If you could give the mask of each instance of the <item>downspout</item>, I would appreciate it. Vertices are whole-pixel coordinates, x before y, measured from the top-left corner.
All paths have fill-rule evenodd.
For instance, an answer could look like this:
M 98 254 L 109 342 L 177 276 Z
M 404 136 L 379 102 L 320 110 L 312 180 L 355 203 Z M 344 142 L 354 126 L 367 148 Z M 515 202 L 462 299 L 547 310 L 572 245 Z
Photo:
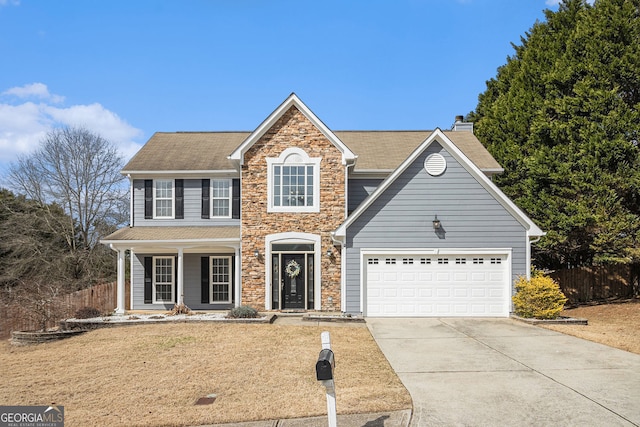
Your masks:
M 133 182 L 132 178 L 130 174 L 127 174 L 127 178 L 129 179 L 130 187 L 130 205 L 129 210 L 130 208 L 130 214 L 129 227 L 133 227 L 134 225 L 134 214 L 133 210 L 134 206 L 133 197 L 134 197 L 133 190 Z
M 528 237 L 528 244 L 526 250 L 526 261 L 528 268 L 526 272 L 526 279 L 529 280 L 531 279 L 531 246 L 539 241 L 544 235 L 544 233 L 542 236 L 538 236 L 532 240 L 530 236 L 526 236 Z
M 340 272 L 340 279 L 341 312 L 346 313 L 346 253 L 345 242 L 341 239 L 337 239 L 332 231 L 330 235 L 334 245 L 339 245 L 340 249 L 340 257 L 341 261 Z M 356 161 L 354 159 L 351 163 L 347 163 L 345 169 L 345 208 L 344 215 L 345 221 L 348 216 L 349 206 L 349 193 L 348 189 L 349 183 L 349 168 L 355 166 Z

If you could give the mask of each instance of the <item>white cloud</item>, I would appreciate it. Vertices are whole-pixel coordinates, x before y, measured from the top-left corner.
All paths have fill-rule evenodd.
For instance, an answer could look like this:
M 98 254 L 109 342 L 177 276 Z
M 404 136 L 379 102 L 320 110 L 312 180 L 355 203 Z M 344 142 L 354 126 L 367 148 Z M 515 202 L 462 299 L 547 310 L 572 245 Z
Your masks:
M 31 83 L 33 84 L 28 84 L 21 87 L 17 87 L 11 88 L 3 92 L 2 95 L 8 95 L 17 97 L 23 99 L 35 98 L 49 101 L 55 103 L 60 103 L 64 101 L 64 97 L 62 96 L 51 94 L 45 84 L 41 83 Z
M 98 104 L 63 106 L 58 104 L 63 101 L 64 97 L 51 94 L 46 85 L 39 83 L 33 83 L 21 87 L 11 88 L 0 93 L 0 169 L 11 161 L 15 161 L 18 155 L 32 152 L 51 129 L 62 126 L 77 127 L 83 127 L 114 143 L 125 158 L 129 159 L 142 145 L 135 140 L 143 136 L 142 131 L 130 125 L 115 113 Z M 38 98 L 38 103 L 29 99 Z

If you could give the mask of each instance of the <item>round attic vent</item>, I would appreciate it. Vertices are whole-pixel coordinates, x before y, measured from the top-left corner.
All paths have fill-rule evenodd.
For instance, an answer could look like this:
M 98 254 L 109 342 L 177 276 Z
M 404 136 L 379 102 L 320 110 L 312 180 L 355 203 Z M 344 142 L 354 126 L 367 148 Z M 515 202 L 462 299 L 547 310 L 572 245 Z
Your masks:
M 433 153 L 426 158 L 424 164 L 425 170 L 432 176 L 439 176 L 445 171 L 446 167 L 446 160 L 441 154 L 437 153 Z

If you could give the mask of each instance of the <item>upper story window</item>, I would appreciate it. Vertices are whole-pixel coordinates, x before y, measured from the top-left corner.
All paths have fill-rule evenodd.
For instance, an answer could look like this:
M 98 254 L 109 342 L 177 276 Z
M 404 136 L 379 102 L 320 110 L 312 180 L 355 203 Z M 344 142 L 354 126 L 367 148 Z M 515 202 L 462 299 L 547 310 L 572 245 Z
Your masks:
M 297 148 L 288 148 L 277 158 L 267 158 L 268 172 L 268 212 L 319 212 L 319 192 L 320 158 L 310 158 L 304 150 Z
M 149 179 L 144 181 L 144 219 L 184 219 L 184 179 L 159 179 L 153 180 Z
M 211 201 L 212 205 L 211 212 L 211 217 L 218 217 L 231 218 L 231 198 L 232 194 L 231 187 L 231 179 L 213 179 L 211 182 Z
M 174 218 L 174 180 L 154 180 L 154 218 Z

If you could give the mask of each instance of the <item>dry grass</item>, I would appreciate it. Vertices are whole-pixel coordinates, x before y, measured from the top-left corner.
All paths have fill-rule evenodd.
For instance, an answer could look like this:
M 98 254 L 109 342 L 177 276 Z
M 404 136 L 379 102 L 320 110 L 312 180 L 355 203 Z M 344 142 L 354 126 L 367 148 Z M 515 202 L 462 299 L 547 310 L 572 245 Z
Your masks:
M 336 388 L 338 413 L 357 413 L 411 408 L 410 396 L 378 348 L 366 327 L 353 328 L 325 326 L 258 325 L 191 323 L 141 325 L 98 330 L 60 342 L 24 347 L 0 343 L 0 363 L 2 374 L 0 401 L 5 405 L 64 405 L 66 426 L 184 426 L 266 419 L 291 418 L 326 414 L 325 390 L 315 379 L 315 364 L 320 347 L 320 332 L 329 329 L 336 358 Z M 196 399 L 213 393 L 219 396 L 213 405 L 194 405 Z
M 634 300 L 629 302 L 622 303 L 587 306 L 566 310 L 560 314 L 566 316 L 584 318 L 588 319 L 588 325 L 552 325 L 544 326 L 550 329 L 635 353 L 640 354 L 640 300 Z

